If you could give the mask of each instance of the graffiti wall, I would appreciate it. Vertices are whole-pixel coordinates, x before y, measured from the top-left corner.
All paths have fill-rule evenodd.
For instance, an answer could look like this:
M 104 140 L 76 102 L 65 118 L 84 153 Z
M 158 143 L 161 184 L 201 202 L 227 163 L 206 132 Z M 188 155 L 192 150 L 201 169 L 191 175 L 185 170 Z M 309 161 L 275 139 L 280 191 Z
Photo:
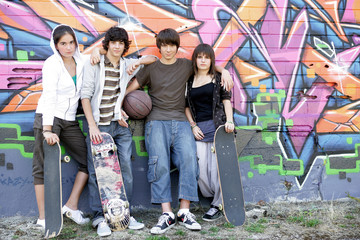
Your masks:
M 207 43 L 214 47 L 218 64 L 228 69 L 234 78 L 234 87 L 232 100 L 237 131 L 237 145 L 246 202 L 269 201 L 330 200 L 360 195 L 358 184 L 360 180 L 360 118 L 359 114 L 360 82 L 360 1 L 354 0 L 149 0 L 60 0 L 49 1 L 28 0 L 0 0 L 0 216 L 23 215 L 37 215 L 37 210 L 32 181 L 32 151 L 34 140 L 32 129 L 34 114 L 42 88 L 41 68 L 44 60 L 52 54 L 49 44 L 50 32 L 60 22 L 74 27 L 82 52 L 87 54 L 100 45 L 105 33 L 111 26 L 118 25 L 126 29 L 132 41 L 128 57 L 150 54 L 160 55 L 155 44 L 155 36 L 162 28 L 174 28 L 181 35 L 181 46 L 177 56 L 189 58 L 195 46 L 200 43 Z M 147 163 L 147 154 L 144 146 L 143 121 L 132 121 L 133 139 L 133 164 L 135 191 L 133 205 L 150 207 L 150 190 L 146 179 Z M 63 164 L 63 197 L 68 198 L 75 175 L 76 164 L 72 161 L 68 164 Z M 80 208 L 88 209 L 87 188 L 81 199 Z M 80 116 L 79 121 L 86 135 L 86 120 Z

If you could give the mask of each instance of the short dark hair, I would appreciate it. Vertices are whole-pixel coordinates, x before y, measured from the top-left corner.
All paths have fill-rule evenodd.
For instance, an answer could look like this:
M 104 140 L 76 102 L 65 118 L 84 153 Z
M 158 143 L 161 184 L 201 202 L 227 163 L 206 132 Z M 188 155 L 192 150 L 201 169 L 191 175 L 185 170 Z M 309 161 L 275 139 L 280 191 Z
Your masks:
M 156 38 L 156 44 L 158 48 L 159 49 L 160 49 L 162 45 L 176 45 L 177 49 L 180 47 L 180 37 L 178 33 L 173 29 L 169 28 L 167 28 L 160 31 Z
M 61 38 L 62 37 L 66 34 L 70 34 L 74 39 L 77 48 L 77 42 L 75 34 L 73 30 L 70 26 L 66 25 L 59 25 L 58 28 L 57 26 L 53 32 L 53 39 L 55 46 L 57 45 Z
M 105 37 L 103 41 L 102 42 L 103 47 L 106 51 L 108 50 L 109 42 L 112 41 L 117 41 L 124 42 L 125 45 L 124 50 L 122 54 L 122 56 L 127 52 L 130 47 L 131 42 L 129 39 L 127 31 L 123 28 L 115 26 L 113 27 L 112 27 L 105 33 Z
M 202 43 L 204 44 L 199 44 L 194 50 L 192 56 L 192 60 L 193 68 L 196 75 L 198 71 L 196 60 L 198 56 L 198 55 L 203 54 L 211 59 L 211 63 L 210 68 L 208 74 L 212 74 L 213 76 L 216 72 L 215 65 L 215 54 L 213 49 L 210 45 L 206 44 Z

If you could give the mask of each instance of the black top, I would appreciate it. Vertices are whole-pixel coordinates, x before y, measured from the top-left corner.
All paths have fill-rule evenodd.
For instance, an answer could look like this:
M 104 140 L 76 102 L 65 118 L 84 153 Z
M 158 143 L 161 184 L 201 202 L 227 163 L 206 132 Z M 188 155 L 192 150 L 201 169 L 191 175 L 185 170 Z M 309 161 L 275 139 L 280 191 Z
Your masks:
M 195 110 L 197 114 L 197 119 L 195 119 L 199 122 L 210 120 L 212 119 L 213 94 L 214 84 L 211 82 L 209 83 L 199 87 L 193 88 L 190 94 L 190 98 L 191 98 L 194 104 Z

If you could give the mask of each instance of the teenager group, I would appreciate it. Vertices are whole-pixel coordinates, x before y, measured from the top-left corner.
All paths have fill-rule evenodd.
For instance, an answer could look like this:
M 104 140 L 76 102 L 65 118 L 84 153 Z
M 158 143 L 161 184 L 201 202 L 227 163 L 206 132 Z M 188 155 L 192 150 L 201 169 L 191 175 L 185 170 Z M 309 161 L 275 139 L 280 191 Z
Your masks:
M 78 162 L 78 171 L 70 197 L 61 210 L 78 224 L 85 224 L 90 221 L 78 208 L 78 203 L 81 193 L 87 182 L 89 189 L 89 204 L 93 213 L 92 226 L 97 229 L 98 236 L 109 236 L 111 231 L 104 218 L 91 154 L 90 141 L 97 142 L 102 141 L 101 132 L 108 132 L 116 143 L 126 194 L 130 202 L 133 191 L 133 181 L 131 161 L 131 150 L 132 136 L 128 126 L 126 113 L 120 109 L 126 94 L 147 84 L 153 107 L 145 122 L 145 145 L 149 156 L 147 177 L 151 188 L 151 203 L 161 204 L 162 212 L 156 225 L 149 230 L 153 234 L 162 234 L 177 223 L 191 230 L 200 230 L 201 226 L 189 210 L 191 201 L 198 201 L 198 185 L 204 197 L 214 197 L 211 206 L 202 219 L 212 221 L 222 216 L 219 207 L 221 196 L 214 153 L 211 151 L 215 131 L 217 127 L 224 124 L 227 132 L 232 132 L 234 128 L 230 99 L 233 83 L 230 73 L 225 69 L 215 65 L 214 50 L 208 44 L 201 44 L 195 48 L 191 60 L 176 57 L 180 44 L 180 36 L 174 29 L 165 29 L 159 32 L 156 38 L 156 44 L 161 54 L 160 60 L 154 56 L 145 56 L 138 59 L 123 58 L 130 45 L 127 32 L 123 28 L 113 27 L 106 32 L 101 52 L 103 55 L 95 54 L 91 59 L 81 55 L 76 37 L 73 29 L 66 25 L 59 25 L 53 30 L 50 45 L 54 53 L 45 62 L 43 68 L 43 92 L 39 100 L 34 123 L 35 145 L 34 149 L 33 172 L 35 191 L 39 213 L 39 217 L 36 224 L 44 228 L 45 224 L 44 203 L 43 140 L 52 145 L 59 141 L 70 155 Z M 179 169 L 178 198 L 181 204 L 175 216 L 171 207 L 170 160 Z M 75 118 L 80 99 L 89 128 L 89 133 L 85 138 Z M 145 226 L 131 217 L 129 229 L 141 229 Z M 129 81 L 136 77 L 128 87 Z

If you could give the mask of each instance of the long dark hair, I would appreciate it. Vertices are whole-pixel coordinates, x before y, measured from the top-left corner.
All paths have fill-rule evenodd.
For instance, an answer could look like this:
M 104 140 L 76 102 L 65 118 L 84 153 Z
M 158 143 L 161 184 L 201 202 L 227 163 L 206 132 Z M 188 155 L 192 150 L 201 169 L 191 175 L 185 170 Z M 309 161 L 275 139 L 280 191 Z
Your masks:
M 215 67 L 215 54 L 213 49 L 210 45 L 202 43 L 203 44 L 199 44 L 194 50 L 192 56 L 192 60 L 193 68 L 196 75 L 198 73 L 198 69 L 196 60 L 198 56 L 198 55 L 203 54 L 211 59 L 211 64 L 208 73 L 214 76 L 216 72 Z
M 129 39 L 127 31 L 123 28 L 115 26 L 116 27 L 112 27 L 106 32 L 104 40 L 102 42 L 103 47 L 106 51 L 108 50 L 109 42 L 112 41 L 117 41 L 124 42 L 124 50 L 121 56 L 122 56 L 129 50 L 131 42 Z
M 55 46 L 56 46 L 61 38 L 62 37 L 66 34 L 70 34 L 73 38 L 77 48 L 77 42 L 75 34 L 73 30 L 70 26 L 66 25 L 60 25 L 54 30 L 53 35 L 53 39 Z

